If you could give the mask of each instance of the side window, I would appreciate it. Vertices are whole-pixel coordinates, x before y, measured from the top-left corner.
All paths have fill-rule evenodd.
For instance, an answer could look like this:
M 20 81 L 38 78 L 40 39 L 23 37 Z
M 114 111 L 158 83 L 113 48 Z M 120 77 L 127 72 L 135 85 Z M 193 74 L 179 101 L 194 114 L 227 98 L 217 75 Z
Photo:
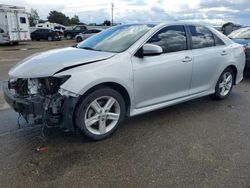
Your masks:
M 164 28 L 156 33 L 147 43 L 158 45 L 162 47 L 163 51 L 163 53 L 175 52 L 185 50 L 187 50 L 187 41 L 186 34 L 184 26 L 180 25 L 175 25 L 177 26 L 169 26 Z
M 93 30 L 93 33 L 99 33 L 101 31 L 99 30 Z
M 192 48 L 195 49 L 210 47 L 215 46 L 215 43 L 213 35 L 211 31 L 210 31 L 206 28 L 202 26 L 189 26 L 190 32 L 191 32 L 192 40 Z
M 4 30 L 0 28 L 0 33 L 4 33 Z
M 86 30 L 86 26 L 79 26 L 80 29 L 78 30 Z
M 24 17 L 20 17 L 20 23 L 25 24 L 26 22 L 26 18 Z
M 80 30 L 82 29 L 78 26 L 74 28 L 76 29 L 75 30 L 79 31 Z
M 218 46 L 225 45 L 225 44 L 219 37 L 214 34 L 213 34 L 215 42 L 215 45 Z
M 85 34 L 90 34 L 91 32 L 91 30 L 88 30 L 83 33 Z

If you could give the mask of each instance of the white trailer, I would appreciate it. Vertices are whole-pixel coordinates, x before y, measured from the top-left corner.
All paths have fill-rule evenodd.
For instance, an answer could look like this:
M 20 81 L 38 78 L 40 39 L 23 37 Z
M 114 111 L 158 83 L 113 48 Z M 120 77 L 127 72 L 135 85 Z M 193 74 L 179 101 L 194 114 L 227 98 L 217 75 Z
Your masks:
M 25 41 L 30 40 L 29 22 L 28 17 L 29 14 L 27 13 L 24 7 L 13 6 L 11 5 L 6 5 L 0 4 L 0 44 L 4 44 L 8 43 L 17 44 L 21 41 Z
M 36 28 L 38 29 L 42 29 L 44 28 L 48 29 L 57 30 L 63 32 L 65 32 L 63 31 L 67 28 L 65 26 L 57 23 L 46 22 L 44 23 L 40 23 L 36 24 Z

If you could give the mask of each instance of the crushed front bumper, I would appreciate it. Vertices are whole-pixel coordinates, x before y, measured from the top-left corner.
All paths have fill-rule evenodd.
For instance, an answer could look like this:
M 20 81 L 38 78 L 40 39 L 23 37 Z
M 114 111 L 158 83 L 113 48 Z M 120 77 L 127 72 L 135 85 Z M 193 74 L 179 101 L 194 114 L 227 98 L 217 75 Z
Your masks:
M 32 123 L 30 124 L 47 124 L 45 116 L 48 117 L 48 115 L 46 116 L 45 100 L 43 98 L 39 97 L 25 98 L 21 98 L 12 93 L 10 89 L 9 90 L 9 85 L 7 81 L 3 82 L 3 87 L 4 97 L 6 101 L 14 110 L 22 115 L 29 123 L 28 118 L 33 117 Z M 61 108 L 61 112 L 59 120 L 57 125 L 62 128 L 68 131 L 73 131 L 75 130 L 74 125 L 74 113 L 76 105 L 79 99 L 78 97 L 68 97 L 64 99 L 63 104 Z M 53 114 L 51 117 L 53 120 Z
M 43 104 L 43 100 L 41 98 L 37 97 L 30 99 L 32 98 L 21 98 L 12 94 L 8 86 L 8 82 L 7 81 L 3 83 L 3 87 L 4 97 L 7 103 L 17 112 L 24 115 L 34 114 L 35 115 L 42 115 L 44 112 Z

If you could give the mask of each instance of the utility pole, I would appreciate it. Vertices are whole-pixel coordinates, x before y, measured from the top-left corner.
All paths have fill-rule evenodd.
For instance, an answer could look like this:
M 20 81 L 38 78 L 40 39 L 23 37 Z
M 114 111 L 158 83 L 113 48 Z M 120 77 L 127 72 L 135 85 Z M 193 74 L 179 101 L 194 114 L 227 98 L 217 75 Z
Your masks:
M 115 4 L 111 3 L 111 26 L 113 26 L 113 11 L 114 5 Z

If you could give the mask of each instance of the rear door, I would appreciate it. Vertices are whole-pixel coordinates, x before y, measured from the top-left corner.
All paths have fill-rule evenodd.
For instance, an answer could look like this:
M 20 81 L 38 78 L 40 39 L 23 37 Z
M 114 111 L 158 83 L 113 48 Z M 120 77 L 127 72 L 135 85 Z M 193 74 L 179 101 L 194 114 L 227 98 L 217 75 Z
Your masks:
M 0 43 L 3 43 L 3 37 L 4 31 L 0 26 Z
M 18 17 L 19 31 L 20 40 L 30 40 L 29 24 L 28 17 L 26 13 L 18 13 L 17 16 Z
M 214 80 L 218 81 L 218 76 L 222 70 L 220 69 L 226 64 L 227 58 L 227 51 L 226 46 L 222 40 L 220 39 L 207 28 L 203 26 L 197 26 L 192 25 L 188 26 L 191 36 L 191 44 L 193 60 L 193 71 L 191 87 L 191 93 L 198 93 L 206 91 L 214 88 Z
M 42 29 L 41 32 L 41 38 L 43 39 L 47 39 L 49 31 L 48 29 Z
M 15 11 L 11 12 L 7 12 L 7 22 L 10 40 L 11 41 L 18 41 L 20 40 L 19 31 L 19 26 L 17 16 L 17 12 Z

